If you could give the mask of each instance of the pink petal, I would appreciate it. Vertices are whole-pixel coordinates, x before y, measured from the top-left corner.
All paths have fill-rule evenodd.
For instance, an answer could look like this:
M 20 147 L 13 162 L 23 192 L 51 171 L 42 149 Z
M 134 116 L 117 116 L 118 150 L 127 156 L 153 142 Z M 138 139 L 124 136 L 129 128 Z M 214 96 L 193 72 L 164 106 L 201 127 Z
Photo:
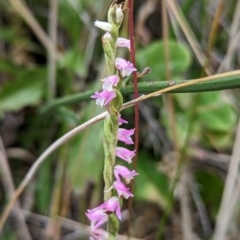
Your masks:
M 116 165 L 114 168 L 114 174 L 117 180 L 120 181 L 119 179 L 119 175 L 123 177 L 125 179 L 126 183 L 129 183 L 135 176 L 140 175 L 134 170 L 130 171 L 127 167 L 120 165 Z
M 121 210 L 120 203 L 118 198 L 114 196 L 115 197 L 112 197 L 108 200 L 105 202 L 105 209 L 108 213 L 108 211 L 111 212 L 116 212 L 117 217 L 120 219 L 121 219 Z
M 86 212 L 88 213 L 85 213 L 88 218 L 91 222 L 91 229 L 93 230 L 97 228 L 107 221 L 108 220 L 108 216 L 103 210 L 99 210 L 93 211 L 89 210 L 89 211 Z
M 115 212 L 119 219 L 121 219 L 121 209 L 119 199 L 115 196 L 112 197 L 102 204 L 95 208 L 90 210 L 91 209 L 88 209 L 86 215 L 87 215 L 89 219 L 95 220 L 98 216 L 96 218 L 95 213 L 95 212 L 102 211 L 107 214 Z
M 116 87 L 120 79 L 118 75 L 112 75 L 108 77 L 101 80 L 102 81 L 104 82 L 102 88 L 103 86 L 103 90 L 108 91 L 112 91 L 114 86 L 115 87 Z
M 131 151 L 126 148 L 120 147 L 116 147 L 115 152 L 116 156 L 129 163 L 133 162 L 132 161 L 132 159 L 135 155 L 135 150 L 133 151 Z
M 95 229 L 90 232 L 91 235 L 90 240 L 107 240 L 109 236 L 108 232 L 104 231 L 106 230 L 100 229 Z
M 131 75 L 133 71 L 137 71 L 137 69 L 132 66 L 134 65 L 130 62 L 125 60 L 126 59 L 120 58 L 116 58 L 115 61 L 115 65 L 117 69 L 121 71 L 123 77 L 128 76 L 130 76 Z
M 126 120 L 122 119 L 120 113 L 118 119 L 119 125 L 122 125 L 123 123 L 127 124 L 128 122 Z
M 126 199 L 130 198 L 128 197 L 133 197 L 134 195 L 128 190 L 130 189 L 126 187 L 123 183 L 119 181 L 115 181 L 113 184 L 114 189 L 117 191 L 119 197 L 123 196 Z
M 118 38 L 116 44 L 117 47 L 127 47 L 130 51 L 130 40 L 123 38 Z
M 91 96 L 91 98 L 95 98 L 96 100 L 96 104 L 101 106 L 102 107 L 103 105 L 107 105 L 110 101 L 116 97 L 116 92 L 114 91 L 106 91 L 98 92 L 99 91 L 95 92 L 95 94 Z

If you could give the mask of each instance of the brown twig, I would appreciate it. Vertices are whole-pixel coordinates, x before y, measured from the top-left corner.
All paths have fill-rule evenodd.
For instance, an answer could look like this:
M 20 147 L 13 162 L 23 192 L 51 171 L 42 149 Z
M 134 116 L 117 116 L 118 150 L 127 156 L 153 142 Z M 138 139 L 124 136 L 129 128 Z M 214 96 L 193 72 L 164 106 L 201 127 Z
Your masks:
M 202 67 L 204 67 L 206 62 L 206 57 L 203 52 L 202 48 L 188 23 L 177 1 L 173 0 L 168 0 L 167 3 L 168 6 L 177 20 L 190 45 L 191 46 L 193 51 Z M 208 66 L 204 68 L 204 69 L 207 75 L 212 75 L 213 71 L 209 66 Z
M 231 211 L 229 210 L 229 206 L 230 206 L 234 207 L 232 203 L 232 198 L 234 194 L 236 185 L 239 185 L 239 182 L 236 181 L 238 178 L 240 163 L 240 147 L 239 149 L 240 143 L 240 118 L 239 118 L 234 145 L 231 158 L 228 172 L 225 184 L 223 195 L 221 202 L 220 209 L 217 218 L 216 226 L 215 231 L 213 236 L 213 240 L 222 240 L 226 239 L 225 236 L 228 227 Z
M 51 51 L 52 52 L 48 51 L 48 99 L 50 100 L 54 98 L 56 94 L 56 57 L 57 53 L 56 51 L 56 47 L 52 47 Z M 57 25 L 58 13 L 57 15 L 58 9 L 58 0 L 49 0 L 49 14 L 48 21 L 49 35 L 52 42 L 53 46 L 57 46 Z
M 239 45 L 240 37 L 240 32 L 239 28 L 240 22 L 240 17 L 239 13 L 240 9 L 240 0 L 237 1 L 236 5 L 233 20 L 233 21 L 231 25 L 230 34 L 228 44 L 227 52 L 224 57 L 221 61 L 221 63 L 217 71 L 218 73 L 232 69 L 231 68 L 231 64 L 234 56 L 234 52 L 238 46 Z
M 128 0 L 128 12 L 129 30 L 130 46 L 131 50 L 130 54 L 131 58 L 131 63 L 132 61 L 134 68 L 136 65 L 135 53 L 134 36 L 134 32 L 133 13 L 134 0 Z M 138 153 L 139 137 L 139 110 L 138 103 L 134 105 L 135 119 L 135 131 L 134 146 L 136 155 L 135 156 L 133 160 L 133 169 L 136 170 L 137 166 Z M 134 95 L 134 98 L 137 99 L 138 97 L 137 75 L 136 73 L 137 72 L 133 72 Z M 128 227 L 128 231 L 130 228 L 130 223 L 132 216 L 132 199 L 131 197 L 128 201 L 128 208 L 130 215 L 130 216 Z M 130 188 L 131 192 L 134 192 L 134 181 L 135 180 L 131 181 Z
M 11 199 L 11 198 L 14 194 L 15 190 L 13 181 L 12 176 L 8 162 L 5 150 L 1 136 L 0 137 L 0 169 L 3 186 L 6 194 L 7 198 Z M 27 226 L 25 222 L 24 216 L 21 210 L 19 209 L 20 205 L 19 201 L 18 201 L 14 204 L 17 208 L 13 210 L 13 216 L 18 220 L 17 229 L 18 234 L 20 239 L 23 240 L 30 240 L 32 239 Z
M 131 48 L 131 60 L 134 66 L 136 66 L 135 54 L 134 37 L 134 33 L 133 14 L 133 0 L 129 0 L 128 2 L 129 10 L 129 33 Z M 134 145 L 136 153 L 133 163 L 133 169 L 136 169 L 137 165 L 138 148 L 139 136 L 139 113 L 138 104 L 135 104 L 135 143 Z M 137 75 L 137 73 L 135 72 L 133 72 L 134 88 L 134 98 L 137 99 L 138 97 Z
M 194 233 L 192 221 L 192 215 L 190 205 L 190 199 L 189 188 L 188 190 L 190 183 L 188 177 L 190 173 L 188 173 L 188 169 L 186 168 L 185 168 L 182 173 L 180 178 L 178 186 L 177 185 L 176 190 L 177 192 L 177 188 L 182 190 L 181 191 L 180 196 L 179 195 L 180 207 L 181 214 L 182 222 L 181 220 L 182 229 L 184 240 L 196 240 L 197 238 L 195 233 Z
M 31 164 L 35 161 L 36 157 L 30 152 L 24 149 L 20 148 L 13 147 L 11 148 L 7 148 L 6 150 L 6 154 L 8 158 L 14 158 L 19 159 L 26 162 Z
M 51 220 L 48 225 L 46 230 L 45 235 L 47 239 L 58 239 L 59 237 L 59 227 L 54 218 L 58 213 L 59 204 L 60 200 L 60 191 L 61 187 L 59 186 L 61 181 L 59 179 L 59 174 L 58 172 L 60 168 L 61 170 L 61 163 L 62 165 L 61 161 L 57 166 L 56 180 L 54 186 L 52 197 L 50 205 L 50 212 Z M 52 53 L 48 52 L 48 60 L 47 67 L 48 71 L 47 86 L 48 100 L 50 101 L 55 98 L 56 94 L 56 48 L 52 48 Z M 52 41 L 54 46 L 57 46 L 57 34 L 58 4 L 58 0 L 49 0 L 48 28 L 49 36 Z
M 205 65 L 205 67 L 209 65 L 211 58 L 211 56 L 212 50 L 215 44 L 219 27 L 220 25 L 220 19 L 222 15 L 224 9 L 225 1 L 226 0 L 221 0 L 217 7 L 217 8 L 214 15 L 213 21 L 212 23 L 209 37 L 208 42 L 206 57 L 207 57 Z
M 162 0 L 162 7 L 161 5 L 162 13 L 162 28 L 163 36 L 164 48 L 164 52 L 165 68 L 166 80 L 170 80 L 171 78 L 170 60 L 169 43 L 168 45 L 169 39 L 169 25 L 167 13 L 167 0 Z M 178 141 L 178 137 L 175 119 L 176 119 L 174 107 L 173 96 L 170 92 L 169 94 L 163 94 L 163 99 L 166 110 L 168 115 L 169 123 L 169 128 L 172 134 L 172 140 L 174 148 L 174 150 L 179 152 L 181 150 L 180 149 Z
M 205 204 L 202 198 L 197 185 L 195 181 L 195 179 L 189 187 L 189 191 L 190 191 L 196 207 L 199 215 L 200 222 L 202 226 L 203 230 L 203 232 L 206 236 L 210 236 L 212 232 L 210 220 L 209 218 Z

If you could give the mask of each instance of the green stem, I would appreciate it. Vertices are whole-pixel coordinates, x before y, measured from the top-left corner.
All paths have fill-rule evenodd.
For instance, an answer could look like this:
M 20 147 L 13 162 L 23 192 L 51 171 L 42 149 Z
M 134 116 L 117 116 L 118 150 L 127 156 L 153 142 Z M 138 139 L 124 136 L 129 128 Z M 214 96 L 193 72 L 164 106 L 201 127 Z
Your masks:
M 110 190 L 112 187 L 114 179 L 113 176 L 113 171 L 115 163 L 115 150 L 117 142 L 118 126 L 118 111 L 116 111 L 114 104 L 114 102 L 113 102 L 109 104 L 108 109 L 109 109 L 110 115 L 105 118 L 104 123 L 104 137 L 103 144 L 105 157 L 104 162 L 104 166 L 103 175 L 105 187 L 104 188 L 104 201 L 106 201 L 111 198 L 114 194 L 113 190 Z M 107 225 L 107 230 L 109 234 L 113 237 L 109 237 L 108 240 L 115 239 L 115 237 L 118 231 L 119 227 L 119 223 L 117 218 L 115 214 L 111 214 L 110 213 L 109 218 Z
M 116 138 L 118 130 L 118 125 L 112 122 L 113 117 L 107 116 L 104 121 L 104 148 L 105 158 L 103 175 L 104 179 L 105 186 L 104 195 L 104 199 L 105 201 L 112 197 L 113 195 L 112 190 L 108 190 L 112 187 L 113 181 L 113 169 L 115 162 L 115 156 Z
M 215 91 L 229 89 L 236 88 L 240 87 L 240 74 L 239 74 L 227 77 L 222 77 L 214 79 L 210 81 L 207 81 L 188 86 L 180 88 L 168 92 L 177 93 L 187 93 L 200 92 Z M 192 80 L 179 80 L 177 81 L 165 81 L 155 82 L 157 81 L 142 82 L 138 83 L 138 88 L 139 92 L 143 93 L 147 93 L 152 92 L 166 88 L 175 85 L 191 81 Z M 133 93 L 133 85 L 130 85 L 125 87 L 122 91 L 123 95 L 127 95 Z
M 240 87 L 240 72 L 236 70 L 236 74 L 228 76 L 225 73 L 223 77 L 221 74 L 215 75 L 217 76 L 211 79 L 211 80 L 189 86 L 179 88 L 168 92 L 177 93 L 186 93 L 201 92 L 214 91 L 238 88 Z M 90 96 L 94 94 L 94 91 L 87 91 L 87 92 L 75 94 L 70 96 L 65 97 L 54 100 L 50 103 L 40 108 L 40 115 L 48 112 L 51 110 L 59 107 L 65 105 L 78 103 L 82 101 L 87 101 L 91 99 Z M 193 80 L 180 80 L 176 81 L 159 81 L 139 82 L 138 87 L 139 93 L 146 93 L 153 92 L 159 90 L 164 89 L 171 86 L 190 81 Z M 134 88 L 132 84 L 126 86 L 121 89 L 121 93 L 124 95 L 129 95 L 134 92 Z M 231 73 L 233 72 L 228 72 Z

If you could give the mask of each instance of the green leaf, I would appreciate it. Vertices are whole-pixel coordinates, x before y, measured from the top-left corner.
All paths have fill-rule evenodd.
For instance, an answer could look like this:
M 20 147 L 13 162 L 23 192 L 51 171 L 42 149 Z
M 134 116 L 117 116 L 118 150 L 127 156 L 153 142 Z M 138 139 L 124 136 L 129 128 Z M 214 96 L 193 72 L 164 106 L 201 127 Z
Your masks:
M 8 77 L 10 74 L 10 77 L 15 78 L 21 78 L 22 75 L 23 77 L 24 72 L 25 74 L 27 70 L 17 65 L 12 64 L 12 62 L 6 59 L 1 59 L 0 57 L 0 69 L 1 75 L 2 73 L 7 74 Z
M 58 116 L 61 121 L 64 122 L 69 125 L 76 126 L 78 123 L 78 119 L 79 121 L 77 114 L 75 114 L 75 112 L 65 107 L 60 107 L 57 111 Z
M 141 199 L 158 202 L 157 203 L 164 207 L 166 204 L 168 200 L 169 191 L 168 190 L 168 182 L 166 178 L 161 172 L 156 169 L 156 163 L 152 161 L 152 160 L 147 154 L 143 152 L 139 152 L 137 171 L 140 174 L 135 179 L 136 184 L 135 193 L 136 198 Z
M 216 174 L 212 172 L 199 170 L 196 175 L 197 179 L 197 181 L 200 185 L 200 191 L 203 198 L 204 202 L 208 207 L 208 209 L 213 220 L 215 218 L 218 212 L 219 207 L 224 185 L 223 184 L 223 180 Z
M 28 35 L 22 33 L 21 30 L 23 29 L 19 29 L 15 27 L 5 27 L 1 25 L 0 32 L 0 39 L 10 44 L 15 44 L 15 46 L 21 46 L 22 49 L 27 51 L 32 50 L 30 51 L 40 52 L 40 50 L 38 46 L 32 41 L 31 40 Z
M 216 106 L 210 111 L 205 112 L 199 115 L 200 120 L 204 127 L 210 130 L 216 131 L 227 132 L 231 130 L 233 125 L 234 124 L 236 119 L 235 114 L 233 108 L 230 107 L 232 106 L 226 105 L 221 106 L 223 107 Z
M 52 165 L 51 159 L 49 157 L 43 164 L 39 170 L 38 179 L 37 177 L 36 186 L 36 206 L 37 206 L 40 213 L 45 214 L 49 205 L 51 197 L 52 184 L 53 180 Z
M 221 99 L 222 95 L 222 94 L 218 92 L 211 92 L 209 93 L 201 93 L 200 98 L 198 110 L 198 118 L 201 122 L 205 129 L 213 131 L 226 132 L 230 132 L 234 129 L 232 129 L 236 122 L 237 118 L 236 112 L 235 111 L 231 104 Z
M 78 51 L 80 50 L 76 49 L 74 49 L 69 51 L 64 54 L 60 61 L 60 67 L 70 69 L 75 73 L 81 76 L 85 75 L 86 73 L 86 65 L 83 58 L 83 54 Z
M 43 88 L 45 80 L 45 71 L 41 70 L 36 70 L 34 71 L 27 71 L 23 74 L 19 74 L 19 77 L 15 80 L 11 82 L 9 82 L 2 86 L 0 93 L 0 113 L 4 112 L 5 111 L 16 111 L 21 109 L 26 106 L 35 105 L 39 103 L 43 94 Z
M 81 3 L 78 1 L 68 1 L 63 0 L 59 1 L 59 12 L 58 17 L 59 15 L 59 21 L 67 37 L 66 39 L 70 40 L 69 46 L 79 46 L 79 40 L 81 36 L 83 29 L 82 30 L 83 24 L 80 16 L 84 10 L 82 7 Z
M 217 148 L 228 148 L 233 144 L 232 140 L 232 136 L 235 130 L 237 119 L 237 113 L 232 103 L 227 98 L 224 92 L 206 92 L 198 94 L 198 104 L 195 110 L 196 111 L 192 130 L 191 135 L 195 140 L 200 142 L 205 146 L 209 146 Z M 194 100 L 194 94 L 176 94 L 174 95 L 176 102 L 176 114 L 175 118 L 178 132 L 178 136 L 185 138 L 188 128 L 191 113 L 192 109 L 192 103 Z M 166 126 L 168 122 L 167 116 L 162 109 L 163 116 L 162 117 Z
M 165 72 L 166 67 L 164 53 L 164 45 L 163 41 L 158 41 L 153 43 L 149 46 L 143 49 L 138 51 L 136 56 L 139 72 L 143 69 L 148 66 L 152 70 L 149 76 L 150 76 L 155 80 L 166 80 L 166 70 Z M 169 65 L 172 78 L 175 78 L 182 74 L 189 66 L 191 61 L 191 56 L 188 48 L 184 45 L 172 40 L 168 42 L 169 54 Z
M 1 25 L 0 32 L 0 39 L 1 39 L 7 42 L 11 42 L 9 43 L 13 42 L 19 37 L 17 33 L 14 28 L 10 28 L 2 27 Z

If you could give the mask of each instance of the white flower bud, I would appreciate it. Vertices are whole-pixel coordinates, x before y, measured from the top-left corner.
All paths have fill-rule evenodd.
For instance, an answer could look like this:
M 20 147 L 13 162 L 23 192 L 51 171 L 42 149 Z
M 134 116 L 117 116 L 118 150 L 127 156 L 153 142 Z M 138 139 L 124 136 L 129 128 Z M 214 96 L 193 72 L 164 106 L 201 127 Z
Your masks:
M 111 32 L 112 28 L 112 24 L 111 24 L 107 22 L 103 22 L 95 20 L 97 21 L 94 22 L 94 26 L 95 26 L 107 32 Z
M 103 36 L 104 39 L 112 39 L 111 34 L 108 32 L 106 32 Z
M 123 19 L 123 15 L 124 17 L 122 10 L 122 6 L 121 5 L 117 7 L 116 12 L 116 22 L 118 23 L 122 23 Z

